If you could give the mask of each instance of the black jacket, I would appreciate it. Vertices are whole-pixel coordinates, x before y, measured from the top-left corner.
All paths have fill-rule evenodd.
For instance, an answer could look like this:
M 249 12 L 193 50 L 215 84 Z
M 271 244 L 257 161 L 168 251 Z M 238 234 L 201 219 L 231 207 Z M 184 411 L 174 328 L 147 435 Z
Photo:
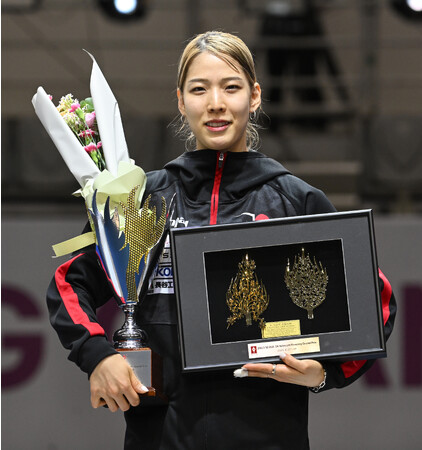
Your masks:
M 149 335 L 149 346 L 163 357 L 164 389 L 169 398 L 169 406 L 132 408 L 125 414 L 127 425 L 125 449 L 178 449 L 182 450 L 221 449 L 267 450 L 284 449 L 308 449 L 308 389 L 265 379 L 234 379 L 231 371 L 182 374 L 176 326 L 177 320 L 175 296 L 153 288 L 154 293 L 146 297 L 139 312 L 139 322 Z M 240 222 L 336 211 L 323 193 L 290 174 L 282 165 L 258 152 L 230 153 L 225 154 L 211 150 L 203 150 L 184 154 L 160 170 L 149 173 L 145 195 L 162 196 L 169 202 L 175 193 L 175 211 L 172 217 L 172 226 L 177 227 Z M 113 297 L 113 291 L 99 264 L 93 248 L 87 248 L 59 268 L 49 288 L 47 297 L 51 320 L 64 346 L 70 350 L 69 358 L 90 374 L 101 359 L 115 352 L 96 319 L 95 309 Z M 326 362 L 327 382 L 325 389 L 346 386 L 355 380 L 371 366 L 370 360 L 344 363 Z M 392 330 L 395 313 L 395 301 L 388 282 L 380 272 L 385 328 L 387 338 Z

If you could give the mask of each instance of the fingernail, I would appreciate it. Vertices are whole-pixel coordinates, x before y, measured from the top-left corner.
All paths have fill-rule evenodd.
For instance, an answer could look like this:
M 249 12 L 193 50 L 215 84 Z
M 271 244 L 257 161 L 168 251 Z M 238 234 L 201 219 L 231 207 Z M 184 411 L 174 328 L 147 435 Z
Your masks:
M 286 357 L 286 354 L 283 350 L 279 355 L 280 358 L 283 359 Z
M 147 392 L 150 390 L 146 387 L 147 386 L 142 385 L 141 390 L 146 393 Z
M 233 373 L 234 377 L 240 378 L 247 377 L 248 375 L 248 370 L 243 368 L 240 368 L 235 370 L 234 371 Z

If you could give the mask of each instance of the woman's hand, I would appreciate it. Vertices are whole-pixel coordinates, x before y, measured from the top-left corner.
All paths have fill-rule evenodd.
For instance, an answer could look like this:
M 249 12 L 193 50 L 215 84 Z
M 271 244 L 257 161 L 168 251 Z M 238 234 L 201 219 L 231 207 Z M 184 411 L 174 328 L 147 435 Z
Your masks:
M 280 382 L 295 384 L 308 387 L 315 387 L 320 385 L 324 379 L 324 370 L 322 365 L 318 361 L 309 359 L 305 360 L 299 360 L 288 354 L 283 353 L 280 357 L 285 364 L 249 363 L 245 365 L 239 370 L 245 374 L 243 376 L 266 378 L 271 378 Z
M 90 376 L 91 400 L 92 407 L 96 408 L 107 405 L 112 413 L 118 410 L 127 411 L 130 407 L 139 405 L 140 400 L 138 394 L 145 394 L 148 390 L 138 379 L 133 370 L 120 354 L 116 354 L 107 357 L 98 364 Z

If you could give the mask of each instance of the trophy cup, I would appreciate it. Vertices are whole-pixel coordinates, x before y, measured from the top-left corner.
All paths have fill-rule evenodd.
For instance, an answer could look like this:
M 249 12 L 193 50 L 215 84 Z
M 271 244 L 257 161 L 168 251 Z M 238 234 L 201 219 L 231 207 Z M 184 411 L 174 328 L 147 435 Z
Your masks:
M 136 322 L 136 313 L 140 303 L 147 293 L 149 279 L 156 265 L 164 244 L 168 223 L 166 219 L 166 200 L 161 197 L 161 212 L 158 218 L 155 206 L 150 208 L 150 195 L 145 201 L 142 209 L 136 208 L 136 193 L 140 186 L 136 186 L 130 191 L 126 203 L 120 202 L 123 213 L 119 215 L 117 206 L 111 216 L 109 209 L 109 197 L 105 203 L 104 218 L 97 207 L 96 192 L 93 198 L 90 217 L 95 228 L 97 243 L 97 252 L 112 284 L 120 300 L 119 304 L 125 315 L 124 325 L 113 334 L 114 346 L 132 367 L 135 373 L 144 386 L 148 387 L 148 392 L 145 396 L 155 398 L 154 403 L 165 402 L 165 397 L 162 392 L 161 360 L 159 356 L 146 346 L 147 340 L 146 332 L 139 327 Z M 124 224 L 119 223 L 124 220 Z
M 76 115 L 68 124 L 43 88 L 39 87 L 32 100 L 37 115 L 59 151 L 69 169 L 82 188 L 73 194 L 84 198 L 92 231 L 54 246 L 55 256 L 64 256 L 95 242 L 98 256 L 115 292 L 119 304 L 125 315 L 125 323 L 114 335 L 115 347 L 129 363 L 142 383 L 149 388 L 149 396 L 162 399 L 160 395 L 161 379 L 159 372 L 160 360 L 146 345 L 147 335 L 136 323 L 136 313 L 139 303 L 146 295 L 150 278 L 163 248 L 168 226 L 165 198 L 161 199 L 161 211 L 157 219 L 156 207 L 150 208 L 150 196 L 145 200 L 143 208 L 139 208 L 146 182 L 145 172 L 130 159 L 117 101 L 93 56 L 87 52 L 93 62 L 90 84 L 91 98 L 89 104 L 95 109 L 97 130 L 93 121 L 89 126 L 87 115 L 95 111 L 84 106 L 76 102 L 65 107 L 66 114 Z M 98 156 L 94 157 L 99 151 L 103 153 L 106 167 L 99 163 Z M 69 101 L 74 101 L 73 96 L 68 93 Z M 91 146 L 97 147 L 95 151 L 87 149 Z

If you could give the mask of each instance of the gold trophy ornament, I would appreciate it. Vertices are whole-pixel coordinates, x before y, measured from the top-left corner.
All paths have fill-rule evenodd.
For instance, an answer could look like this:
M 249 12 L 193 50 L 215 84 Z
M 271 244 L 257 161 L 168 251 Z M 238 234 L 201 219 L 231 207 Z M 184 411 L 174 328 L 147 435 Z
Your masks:
M 289 259 L 285 271 L 285 282 L 289 291 L 293 303 L 299 307 L 307 310 L 308 315 L 308 319 L 313 319 L 314 315 L 313 310 L 322 304 L 326 297 L 326 292 L 328 281 L 327 269 L 322 266 L 321 262 L 317 263 L 314 256 L 313 263 L 308 253 L 305 257 L 305 250 L 303 247 L 300 255 L 296 255 L 291 268 Z
M 149 280 L 163 248 L 168 223 L 166 218 L 167 212 L 165 199 L 161 197 L 161 214 L 157 215 L 156 207 L 150 207 L 150 196 L 146 199 L 142 208 L 137 208 L 135 199 L 139 186 L 135 186 L 129 193 L 126 202 L 119 202 L 124 214 L 119 215 L 116 209 L 112 216 L 109 211 L 109 198 L 106 203 L 103 216 L 97 207 L 95 193 L 90 211 L 90 216 L 95 228 L 97 243 L 97 252 L 119 298 L 119 305 L 126 316 L 122 327 L 114 333 L 113 339 L 115 348 L 126 360 L 131 366 L 137 376 L 148 389 L 146 396 L 155 397 L 155 401 L 160 403 L 166 400 L 161 391 L 162 384 L 161 365 L 161 358 L 147 347 L 147 333 L 136 324 L 136 314 L 139 304 L 147 293 Z
M 265 327 L 265 321 L 260 315 L 267 309 L 269 302 L 269 296 L 263 283 L 259 283 L 255 272 L 256 266 L 255 261 L 249 259 L 248 254 L 246 254 L 238 265 L 239 269 L 235 277 L 231 280 L 230 285 L 226 294 L 226 302 L 232 315 L 227 318 L 227 329 L 238 320 L 245 317 L 247 327 L 252 325 L 252 320 L 259 322 L 259 326 L 262 331 Z

